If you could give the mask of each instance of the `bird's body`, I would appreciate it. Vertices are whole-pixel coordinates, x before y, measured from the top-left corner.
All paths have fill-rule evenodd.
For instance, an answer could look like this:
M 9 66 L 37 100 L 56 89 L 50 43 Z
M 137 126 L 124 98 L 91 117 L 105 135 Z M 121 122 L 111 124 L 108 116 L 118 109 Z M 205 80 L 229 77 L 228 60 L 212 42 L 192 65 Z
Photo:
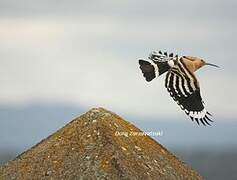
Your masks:
M 142 60 L 139 60 L 140 68 L 146 80 L 150 81 L 157 77 L 158 77 L 164 73 L 167 73 L 165 80 L 165 86 L 170 94 L 170 95 L 177 103 L 181 108 L 191 119 L 196 121 L 199 125 L 200 121 L 204 125 L 210 125 L 210 122 L 214 122 L 209 118 L 210 113 L 205 109 L 200 93 L 200 88 L 199 83 L 194 73 L 194 72 L 205 65 L 209 65 L 218 66 L 211 64 L 207 63 L 202 59 L 190 56 L 185 56 L 179 57 L 172 54 L 163 53 L 161 51 L 157 52 L 154 52 L 149 56 L 150 62 Z

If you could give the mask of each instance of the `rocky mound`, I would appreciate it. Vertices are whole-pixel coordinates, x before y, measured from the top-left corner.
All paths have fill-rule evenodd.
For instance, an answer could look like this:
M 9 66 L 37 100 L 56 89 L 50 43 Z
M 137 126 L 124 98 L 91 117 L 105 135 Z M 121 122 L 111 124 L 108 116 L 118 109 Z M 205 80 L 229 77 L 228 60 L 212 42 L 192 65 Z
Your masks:
M 75 119 L 71 122 L 41 142 L 19 156 L 14 160 L 9 162 L 4 166 L 0 168 L 0 179 L 110 179 L 166 179 L 170 180 L 185 179 L 203 179 L 196 172 L 179 160 L 149 136 L 145 136 L 142 131 L 137 128 L 117 115 L 102 108 L 95 108 Z

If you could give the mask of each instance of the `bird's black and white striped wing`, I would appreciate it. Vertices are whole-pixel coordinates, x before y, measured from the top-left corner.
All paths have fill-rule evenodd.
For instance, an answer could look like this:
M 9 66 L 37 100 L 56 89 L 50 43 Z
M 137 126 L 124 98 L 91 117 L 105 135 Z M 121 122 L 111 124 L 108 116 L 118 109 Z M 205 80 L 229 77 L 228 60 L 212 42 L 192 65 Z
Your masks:
M 198 82 L 195 76 L 184 67 L 180 64 L 179 64 L 175 67 L 170 69 L 166 76 L 165 85 L 165 86 L 170 94 L 170 95 L 178 104 L 192 120 L 194 120 L 199 124 L 200 121 L 203 125 L 210 125 L 210 122 L 214 122 L 207 116 L 212 114 L 208 113 L 205 108 L 200 94 L 200 90 Z

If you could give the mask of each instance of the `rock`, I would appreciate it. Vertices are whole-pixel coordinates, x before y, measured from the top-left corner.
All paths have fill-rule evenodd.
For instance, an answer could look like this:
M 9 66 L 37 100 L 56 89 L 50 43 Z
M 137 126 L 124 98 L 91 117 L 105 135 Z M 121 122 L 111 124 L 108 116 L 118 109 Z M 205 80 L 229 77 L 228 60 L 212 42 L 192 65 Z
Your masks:
M 161 145 L 148 136 L 132 136 L 116 135 L 116 132 L 125 132 L 129 135 L 131 131 L 143 132 L 133 125 L 115 114 L 102 108 L 95 108 L 75 119 L 64 127 L 60 129 L 56 132 L 27 151 L 18 156 L 15 160 L 9 162 L 0 168 L 0 180 L 11 179 L 87 179 L 130 179 L 134 180 L 143 179 L 156 179 L 179 180 L 202 179 L 202 177 L 188 166 L 179 160 Z

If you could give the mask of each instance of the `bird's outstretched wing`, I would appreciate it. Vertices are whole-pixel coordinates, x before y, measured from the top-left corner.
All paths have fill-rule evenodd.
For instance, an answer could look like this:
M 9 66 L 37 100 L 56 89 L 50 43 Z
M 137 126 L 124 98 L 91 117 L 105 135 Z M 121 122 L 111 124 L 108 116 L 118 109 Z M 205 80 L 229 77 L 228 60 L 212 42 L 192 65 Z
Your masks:
M 170 94 L 170 95 L 177 103 L 181 108 L 191 119 L 196 121 L 199 124 L 200 121 L 203 125 L 210 125 L 210 122 L 214 122 L 207 116 L 212 114 L 208 113 L 205 108 L 200 93 L 200 89 L 199 84 L 196 78 L 193 73 L 189 72 L 182 64 L 178 63 L 178 65 L 170 69 L 166 76 L 165 85 L 165 86 Z

